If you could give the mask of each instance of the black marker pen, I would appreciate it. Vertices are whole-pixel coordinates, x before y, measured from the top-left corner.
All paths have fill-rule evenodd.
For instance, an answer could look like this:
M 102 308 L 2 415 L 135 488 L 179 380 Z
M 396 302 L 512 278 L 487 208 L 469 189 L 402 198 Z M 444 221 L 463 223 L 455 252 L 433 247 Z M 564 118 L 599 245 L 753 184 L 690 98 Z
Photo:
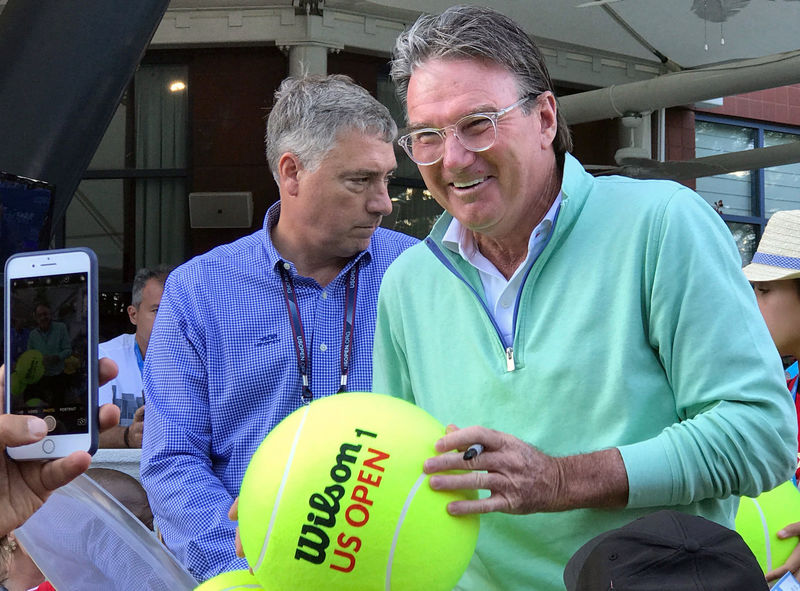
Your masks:
M 469 460 L 474 458 L 481 454 L 485 450 L 482 444 L 477 443 L 472 445 L 464 452 L 463 457 L 464 460 Z

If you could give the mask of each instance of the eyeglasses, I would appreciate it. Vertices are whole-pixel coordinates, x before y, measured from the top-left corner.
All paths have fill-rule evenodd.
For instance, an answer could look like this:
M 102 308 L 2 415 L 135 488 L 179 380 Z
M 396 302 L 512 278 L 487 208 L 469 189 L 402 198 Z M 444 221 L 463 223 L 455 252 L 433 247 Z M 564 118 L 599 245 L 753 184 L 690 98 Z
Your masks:
M 446 134 L 451 128 L 455 137 L 464 148 L 473 152 L 479 152 L 484 151 L 492 147 L 496 140 L 497 134 L 497 120 L 522 104 L 535 97 L 532 93 L 503 109 L 495 112 L 483 112 L 466 115 L 455 123 L 442 128 L 424 128 L 413 131 L 400 137 L 398 142 L 412 161 L 419 165 L 427 166 L 435 164 L 443 157 Z

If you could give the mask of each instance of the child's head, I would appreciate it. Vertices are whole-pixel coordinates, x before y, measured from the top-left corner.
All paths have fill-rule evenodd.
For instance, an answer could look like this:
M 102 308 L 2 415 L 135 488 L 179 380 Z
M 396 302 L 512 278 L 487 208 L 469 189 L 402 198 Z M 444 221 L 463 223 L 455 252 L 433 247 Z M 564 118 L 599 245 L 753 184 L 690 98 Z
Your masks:
M 153 516 L 145 490 L 137 480 L 128 474 L 118 470 L 103 468 L 90 468 L 86 474 L 101 486 L 124 506 L 149 529 L 153 531 Z
M 781 356 L 800 357 L 800 210 L 776 212 L 769 220 L 752 262 L 743 269 L 746 276 L 753 284 L 759 307 Z
M 752 282 L 755 292 L 759 307 L 779 352 L 783 356 L 800 357 L 800 280 L 794 279 L 792 280 L 780 280 L 764 282 Z

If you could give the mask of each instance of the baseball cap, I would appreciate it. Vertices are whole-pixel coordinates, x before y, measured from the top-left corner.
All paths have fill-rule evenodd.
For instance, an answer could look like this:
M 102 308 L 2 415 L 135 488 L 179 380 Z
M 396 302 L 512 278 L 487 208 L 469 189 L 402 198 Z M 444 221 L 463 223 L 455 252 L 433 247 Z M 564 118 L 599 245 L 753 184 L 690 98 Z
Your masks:
M 564 571 L 564 581 L 568 591 L 661 591 L 665 590 L 696 591 L 768 591 L 769 587 L 754 555 L 738 533 L 705 518 L 670 510 L 661 510 L 636 520 L 620 528 L 600 534 L 582 546 L 569 560 Z

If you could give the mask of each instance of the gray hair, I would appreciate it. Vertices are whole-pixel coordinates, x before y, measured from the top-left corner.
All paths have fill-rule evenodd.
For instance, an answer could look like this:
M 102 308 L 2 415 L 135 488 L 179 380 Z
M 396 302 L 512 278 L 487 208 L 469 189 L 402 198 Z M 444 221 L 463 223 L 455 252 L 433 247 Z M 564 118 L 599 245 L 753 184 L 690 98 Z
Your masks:
M 6 583 L 10 575 L 9 569 L 11 565 L 12 556 L 17 547 L 17 543 L 6 534 L 0 537 L 0 585 Z
M 402 104 L 406 105 L 408 83 L 414 69 L 430 59 L 460 59 L 469 58 L 489 60 L 507 69 L 516 79 L 521 97 L 529 94 L 538 95 L 546 91 L 553 91 L 553 85 L 542 54 L 531 38 L 511 19 L 492 9 L 486 7 L 461 5 L 449 8 L 439 15 L 423 15 L 406 31 L 397 38 L 391 64 L 391 76 Z M 557 129 L 553 144 L 554 150 L 560 162 L 564 153 L 572 150 L 572 141 L 570 132 L 562 113 L 557 111 Z M 522 108 L 526 114 L 531 112 L 527 102 Z
M 334 145 L 340 132 L 353 130 L 365 133 L 373 133 L 390 144 L 397 134 L 397 126 L 387 108 L 346 75 L 315 76 L 291 77 L 284 79 L 275 94 L 275 101 L 267 121 L 265 142 L 267 160 L 274 178 L 278 181 L 278 163 L 282 154 L 290 152 L 296 155 L 304 167 L 314 171 Z
M 138 270 L 134 277 L 132 288 L 132 306 L 138 308 L 142 301 L 142 292 L 149 280 L 154 279 L 163 286 L 169 273 L 174 267 L 167 265 L 160 265 L 156 267 L 150 268 L 145 267 Z

